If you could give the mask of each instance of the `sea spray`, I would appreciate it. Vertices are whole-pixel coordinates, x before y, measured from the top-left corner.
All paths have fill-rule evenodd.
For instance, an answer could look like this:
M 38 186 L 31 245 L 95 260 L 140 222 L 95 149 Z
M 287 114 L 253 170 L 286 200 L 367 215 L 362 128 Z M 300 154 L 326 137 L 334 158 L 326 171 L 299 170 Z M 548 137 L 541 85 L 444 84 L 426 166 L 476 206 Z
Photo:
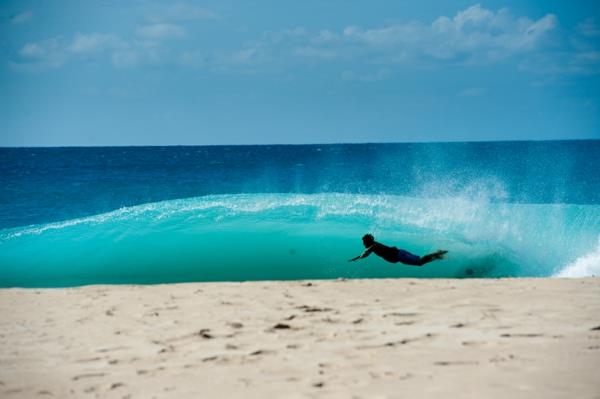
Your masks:
M 592 251 L 583 255 L 567 265 L 557 274 L 557 277 L 570 277 L 568 278 L 591 276 L 600 276 L 600 235 L 598 238 L 598 246 Z

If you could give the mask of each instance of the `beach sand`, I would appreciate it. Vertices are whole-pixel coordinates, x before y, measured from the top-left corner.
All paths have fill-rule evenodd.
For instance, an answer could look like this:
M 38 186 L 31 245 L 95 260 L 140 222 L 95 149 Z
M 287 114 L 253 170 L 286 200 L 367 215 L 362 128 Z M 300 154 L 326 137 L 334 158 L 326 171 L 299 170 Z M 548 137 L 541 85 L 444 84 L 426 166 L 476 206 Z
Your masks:
M 405 279 L 177 284 L 148 286 L 92 286 L 63 289 L 0 289 L 0 397 L 111 398 L 269 398 L 273 397 L 302 398 L 320 397 L 361 398 L 446 397 L 459 398 L 600 398 L 600 278 L 577 279 L 423 280 Z

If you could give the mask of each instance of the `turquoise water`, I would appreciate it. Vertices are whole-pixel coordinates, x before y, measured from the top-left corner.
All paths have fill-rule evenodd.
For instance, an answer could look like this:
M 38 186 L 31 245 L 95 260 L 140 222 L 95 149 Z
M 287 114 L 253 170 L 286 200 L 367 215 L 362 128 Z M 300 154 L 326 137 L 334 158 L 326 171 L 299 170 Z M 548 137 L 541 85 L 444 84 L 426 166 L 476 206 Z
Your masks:
M 164 282 L 280 279 L 392 277 L 474 277 L 547 276 L 561 273 L 590 248 L 596 248 L 600 222 L 598 206 L 547 204 L 505 204 L 459 197 L 427 199 L 388 195 L 326 194 L 247 194 L 210 196 L 160 202 L 125 208 L 99 215 L 49 224 L 3 230 L 1 236 L 2 285 L 55 286 L 84 284 L 92 282 L 115 283 L 160 283 Z M 386 263 L 374 256 L 350 264 L 346 260 L 362 252 L 360 238 L 367 230 L 387 244 L 396 244 L 420 254 L 440 248 L 450 249 L 448 259 L 419 268 Z
M 303 146 L 107 148 L 75 149 L 0 149 L 0 286 L 52 287 L 102 283 L 157 283 L 195 281 L 242 281 L 246 280 L 393 277 L 456 277 L 587 276 L 600 274 L 600 141 L 579 142 L 517 143 L 489 143 Z M 421 255 L 439 249 L 450 250 L 447 259 L 419 267 L 388 263 L 374 255 L 354 263 L 346 262 L 364 250 L 360 239 L 364 233 L 373 233 L 377 240 Z

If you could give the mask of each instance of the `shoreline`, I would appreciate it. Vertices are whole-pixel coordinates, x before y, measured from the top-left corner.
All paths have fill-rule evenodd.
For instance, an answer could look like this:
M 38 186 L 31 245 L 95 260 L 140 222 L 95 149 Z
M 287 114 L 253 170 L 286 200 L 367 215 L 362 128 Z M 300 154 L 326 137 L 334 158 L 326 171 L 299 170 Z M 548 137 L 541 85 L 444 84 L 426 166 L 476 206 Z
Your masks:
M 568 278 L 461 279 L 384 279 L 187 283 L 156 285 L 94 285 L 64 288 L 0 288 L 0 395 L 4 397 L 107 397 L 112 398 L 263 397 L 433 397 L 450 393 L 453 397 L 598 398 L 600 394 L 597 378 L 600 365 L 600 277 Z

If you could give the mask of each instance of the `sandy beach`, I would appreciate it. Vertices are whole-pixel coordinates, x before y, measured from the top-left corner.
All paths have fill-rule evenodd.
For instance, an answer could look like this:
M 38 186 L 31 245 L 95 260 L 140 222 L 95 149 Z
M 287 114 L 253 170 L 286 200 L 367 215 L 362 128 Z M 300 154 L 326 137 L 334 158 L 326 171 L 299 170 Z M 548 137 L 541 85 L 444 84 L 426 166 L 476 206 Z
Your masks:
M 153 286 L 92 286 L 63 289 L 0 289 L 0 396 L 4 398 L 65 397 L 148 398 L 287 397 L 392 398 L 410 397 L 509 398 L 600 398 L 600 278 L 575 279 L 421 280 L 408 279 L 177 284 Z

